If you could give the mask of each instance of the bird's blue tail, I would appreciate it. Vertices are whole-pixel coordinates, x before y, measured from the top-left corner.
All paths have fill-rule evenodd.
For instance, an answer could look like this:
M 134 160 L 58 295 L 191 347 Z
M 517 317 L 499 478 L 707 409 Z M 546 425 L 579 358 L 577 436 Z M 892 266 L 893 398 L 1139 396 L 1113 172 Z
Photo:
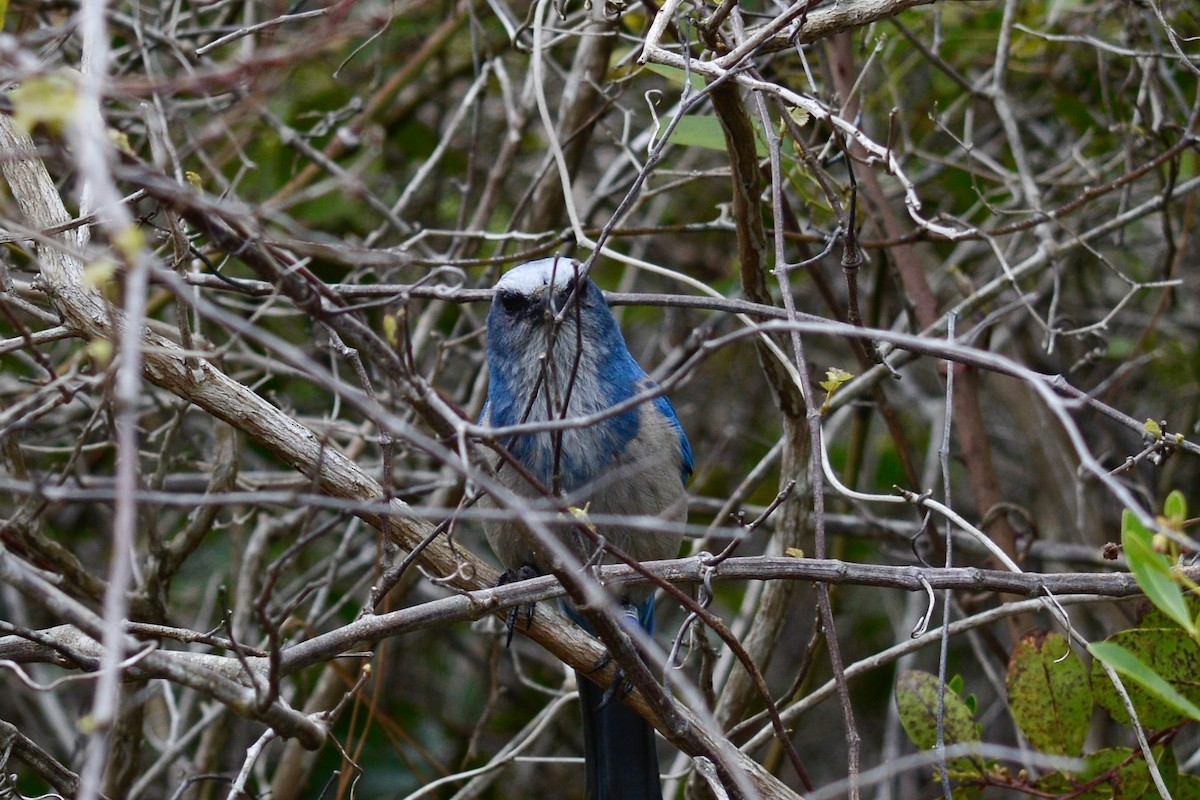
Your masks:
M 584 675 L 577 673 L 583 720 L 587 795 L 588 800 L 662 800 L 654 728 L 621 700 L 612 697 L 604 704 L 605 690 L 588 680 Z
M 587 800 L 658 800 L 662 798 L 654 729 L 652 725 L 622 701 L 576 671 L 583 721 Z M 652 634 L 655 627 L 655 598 L 651 595 L 638 604 L 624 603 L 619 607 L 618 622 L 625 629 L 639 627 Z M 560 605 L 566 615 L 591 633 L 595 633 L 586 619 L 567 602 Z

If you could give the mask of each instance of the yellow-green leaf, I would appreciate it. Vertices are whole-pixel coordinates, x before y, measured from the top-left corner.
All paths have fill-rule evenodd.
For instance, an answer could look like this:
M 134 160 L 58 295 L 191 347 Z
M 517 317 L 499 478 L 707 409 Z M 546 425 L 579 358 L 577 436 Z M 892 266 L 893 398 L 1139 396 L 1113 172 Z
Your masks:
M 1177 532 L 1182 532 L 1183 524 L 1187 518 L 1187 504 L 1184 495 L 1178 490 L 1172 490 L 1166 499 L 1164 506 L 1163 522 Z
M 670 142 L 677 145 L 696 147 L 718 151 L 724 153 L 726 149 L 724 134 L 716 117 L 707 116 L 688 115 L 680 118 L 668 137 Z M 671 125 L 672 119 L 667 118 L 664 122 L 664 127 Z
M 1010 659 L 1006 680 L 1009 705 L 1015 721 L 1032 744 L 1044 753 L 1053 755 L 1080 756 L 1089 728 L 1093 704 L 1087 669 L 1061 634 L 1038 631 L 1027 635 L 1018 642 Z
M 396 347 L 398 343 L 398 339 L 399 323 L 396 316 L 390 312 L 384 315 L 382 322 L 386 340 L 392 347 Z
M 649 63 L 644 66 L 649 71 L 666 78 L 676 84 L 682 86 L 684 81 L 685 74 L 687 75 L 693 88 L 700 89 L 705 86 L 705 79 L 700 75 L 694 72 L 685 73 L 683 69 L 656 63 Z
M 58 134 L 72 120 L 77 111 L 79 103 L 78 72 L 65 68 L 43 75 L 29 78 L 11 92 L 14 123 L 28 133 L 41 124 Z
M 821 381 L 819 385 L 831 394 L 839 388 L 839 387 L 853 378 L 853 374 L 839 368 L 834 367 L 826 370 L 826 380 Z
M 936 747 L 939 694 L 944 694 L 943 738 L 946 745 L 981 741 L 981 727 L 962 698 L 947 687 L 940 687 L 937 676 L 918 670 L 902 671 L 897 680 L 895 694 L 901 725 L 912 741 L 922 750 Z M 983 775 L 987 766 L 982 760 L 965 757 L 951 760 L 947 768 L 961 775 Z
M 113 352 L 113 344 L 111 340 L 103 338 L 96 338 L 89 341 L 85 349 L 88 356 L 102 368 L 107 366 L 111 360 Z
M 135 224 L 130 224 L 125 226 L 112 237 L 112 244 L 127 262 L 132 262 L 137 260 L 146 245 L 145 233 Z
M 82 282 L 84 287 L 91 290 L 99 289 L 112 280 L 116 272 L 117 264 L 111 260 L 106 258 L 91 263 L 85 266 L 82 272 Z

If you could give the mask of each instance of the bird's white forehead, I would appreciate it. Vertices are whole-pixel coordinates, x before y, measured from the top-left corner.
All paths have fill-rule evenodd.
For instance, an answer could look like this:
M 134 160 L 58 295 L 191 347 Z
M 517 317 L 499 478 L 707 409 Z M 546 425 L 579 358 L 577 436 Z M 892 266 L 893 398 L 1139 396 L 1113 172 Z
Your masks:
M 558 289 L 565 288 L 574 277 L 580 264 L 572 259 L 561 257 L 552 257 L 525 263 L 514 268 L 503 275 L 495 285 L 495 290 L 515 292 L 526 295 L 541 291 L 546 286 L 550 285 L 553 277 L 553 288 Z

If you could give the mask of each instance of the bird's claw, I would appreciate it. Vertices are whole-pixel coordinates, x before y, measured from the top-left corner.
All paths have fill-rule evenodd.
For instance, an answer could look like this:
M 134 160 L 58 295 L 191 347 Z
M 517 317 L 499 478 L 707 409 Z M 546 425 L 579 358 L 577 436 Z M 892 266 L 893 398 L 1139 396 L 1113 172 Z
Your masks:
M 605 690 L 596 709 L 603 709 L 614 699 L 622 699 L 631 693 L 635 687 L 626 677 L 622 668 L 618 665 L 614 679 Z M 626 629 L 640 625 L 637 607 L 629 604 L 622 604 L 619 610 L 618 621 L 620 627 Z M 607 650 L 587 674 L 592 674 L 606 667 L 612 660 L 611 654 Z
M 536 606 L 533 602 L 512 607 L 507 615 L 505 624 L 507 632 L 506 647 L 510 646 L 518 620 L 524 618 L 526 631 L 531 628 Z M 533 565 L 525 565 L 519 568 L 506 570 L 500 576 L 496 586 L 501 586 L 541 576 L 539 571 Z
M 623 670 L 618 665 L 613 681 L 606 687 L 596 708 L 598 710 L 605 708 L 615 699 L 622 699 L 631 693 L 634 688 L 633 684 L 626 678 Z M 606 652 L 587 673 L 592 674 L 605 668 L 612 660 L 611 655 Z

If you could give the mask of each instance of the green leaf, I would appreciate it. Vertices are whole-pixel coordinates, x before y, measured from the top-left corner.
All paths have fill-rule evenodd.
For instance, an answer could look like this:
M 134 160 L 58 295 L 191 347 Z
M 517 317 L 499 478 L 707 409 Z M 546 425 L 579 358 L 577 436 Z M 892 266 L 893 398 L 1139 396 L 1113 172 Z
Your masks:
M 1130 680 L 1125 685 L 1141 723 L 1150 729 L 1162 729 L 1189 719 L 1200 720 L 1200 648 L 1195 640 L 1179 629 L 1135 629 L 1118 632 L 1104 641 L 1089 645 L 1090 653 Z M 1099 664 L 1093 664 L 1092 687 L 1095 700 L 1120 722 L 1127 724 L 1131 721 L 1114 687 Z
M 1152 534 L 1131 511 L 1125 509 L 1122 520 L 1122 543 L 1125 554 L 1137 582 L 1152 603 L 1159 608 L 1191 635 L 1195 637 L 1198 633 L 1194 620 L 1189 615 L 1183 592 L 1175 578 L 1170 560 L 1164 555 L 1155 551 L 1152 544 Z
M 1182 524 L 1187 518 L 1187 504 L 1184 495 L 1178 490 L 1173 490 L 1168 496 L 1164 504 L 1164 516 L 1167 522 L 1174 529 L 1178 531 L 1182 531 Z
M 684 82 L 685 71 L 679 68 L 655 63 L 647 63 L 645 67 L 648 71 L 666 78 L 676 84 L 682 86 Z M 702 89 L 705 85 L 705 79 L 700 75 L 694 72 L 687 73 L 693 89 Z
M 924 750 L 935 748 L 937 741 L 937 721 L 939 684 L 937 676 L 919 670 L 906 670 L 899 674 L 896 685 L 896 701 L 902 727 L 917 747 Z M 960 695 L 946 688 L 944 695 L 944 740 L 946 745 L 981 741 L 981 728 Z M 987 767 L 981 760 L 965 757 L 950 760 L 947 765 L 950 770 L 960 775 L 974 776 L 983 775 Z
M 1179 777 L 1178 764 L 1173 746 L 1169 745 L 1152 745 L 1152 752 L 1165 786 L 1170 793 L 1174 796 Z M 1144 800 L 1155 800 L 1160 797 L 1152 781 L 1143 796 Z
M 1110 748 L 1097 751 L 1087 756 L 1087 767 L 1075 777 L 1081 781 L 1089 781 L 1101 776 L 1107 777 L 1097 788 L 1104 789 L 1099 796 L 1116 800 L 1133 800 L 1140 797 L 1151 784 L 1147 761 L 1139 755 L 1135 756 L 1129 748 Z
M 933 748 L 937 742 L 937 718 L 939 687 L 937 676 L 918 670 L 906 670 L 901 673 L 897 681 L 897 704 L 902 725 L 912 741 L 921 749 Z M 981 741 L 981 727 L 973 718 L 959 694 L 946 690 L 944 704 L 944 740 L 947 745 L 959 743 Z
M 855 375 L 836 367 L 826 370 L 826 380 L 818 384 L 831 395 L 842 385 L 852 379 Z
M 717 118 L 713 116 L 704 116 L 688 115 L 679 119 L 678 123 L 671 132 L 669 138 L 670 142 L 677 145 L 696 147 L 718 151 L 722 153 L 726 152 L 726 144 L 723 131 Z M 663 120 L 664 127 L 671 125 L 672 118 L 667 118 Z
M 1093 703 L 1087 670 L 1065 639 L 1060 634 L 1038 631 L 1027 635 L 1018 642 L 1010 659 L 1006 680 L 1009 704 L 1015 721 L 1033 746 L 1047 754 L 1073 756 L 1081 755 L 1091 719 Z
M 1182 774 L 1178 776 L 1178 782 L 1172 794 L 1173 800 L 1200 800 L 1200 777 L 1186 774 Z
M 1088 754 L 1084 767 L 1077 772 L 1048 774 L 1034 783 L 1033 788 L 1050 795 L 1064 794 L 1077 800 L 1138 800 L 1152 786 L 1146 760 L 1129 748 L 1107 748 Z M 1099 779 L 1096 785 L 1086 791 L 1077 794 L 1078 786 Z M 1155 748 L 1156 752 L 1161 752 L 1161 748 Z
M 10 92 L 13 105 L 13 118 L 18 127 L 28 132 L 43 124 L 52 132 L 60 133 L 75 116 L 79 106 L 79 73 L 66 67 L 44 75 L 27 78 L 20 86 Z
M 1178 629 L 1179 627 L 1175 620 L 1170 617 L 1157 607 L 1149 603 L 1145 603 L 1137 627 L 1144 629 L 1162 628 L 1171 629 Z M 1188 592 L 1185 599 L 1188 610 L 1189 618 L 1195 619 L 1200 613 L 1200 597 Z

